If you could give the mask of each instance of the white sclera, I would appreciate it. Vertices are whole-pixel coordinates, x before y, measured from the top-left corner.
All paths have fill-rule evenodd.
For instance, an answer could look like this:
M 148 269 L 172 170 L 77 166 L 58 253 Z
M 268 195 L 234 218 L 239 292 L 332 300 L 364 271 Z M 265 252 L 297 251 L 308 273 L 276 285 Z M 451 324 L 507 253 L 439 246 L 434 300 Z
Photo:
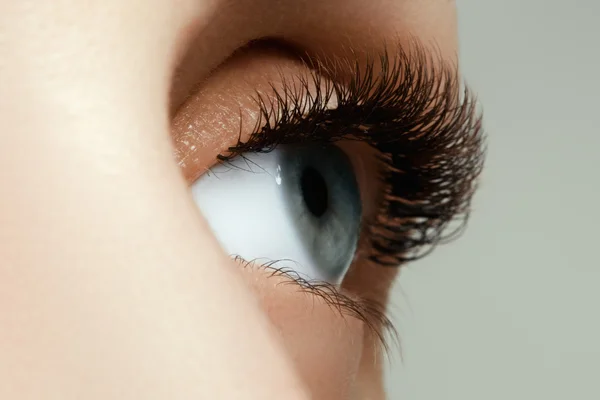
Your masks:
M 279 161 L 280 155 L 278 150 L 267 153 L 250 153 L 222 165 L 215 166 L 191 186 L 193 198 L 226 252 L 240 256 L 249 261 L 255 259 L 261 263 L 281 260 L 274 266 L 292 269 L 305 279 L 318 280 L 326 280 L 324 275 L 312 260 L 297 230 L 296 224 L 286 202 Z M 330 282 L 336 284 L 341 282 Z

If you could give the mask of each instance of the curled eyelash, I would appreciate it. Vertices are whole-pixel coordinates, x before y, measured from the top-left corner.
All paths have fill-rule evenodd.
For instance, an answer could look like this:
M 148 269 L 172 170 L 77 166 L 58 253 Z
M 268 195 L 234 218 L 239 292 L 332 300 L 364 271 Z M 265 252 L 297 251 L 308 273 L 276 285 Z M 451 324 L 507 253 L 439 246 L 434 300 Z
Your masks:
M 456 67 L 443 60 L 439 53 L 431 52 L 414 40 L 411 46 L 398 48 L 393 57 L 386 51 L 378 59 L 368 58 L 365 66 L 342 60 L 317 61 L 311 65 L 311 73 L 292 82 L 283 78 L 283 90 L 272 85 L 272 96 L 256 95 L 261 116 L 250 138 L 229 148 L 228 154 L 218 156 L 219 160 L 226 161 L 245 152 L 268 152 L 281 144 L 335 142 L 343 139 L 363 141 L 378 151 L 381 164 L 381 178 L 385 185 L 377 216 L 367 224 L 372 250 L 368 258 L 383 266 L 395 266 L 426 256 L 439 244 L 456 238 L 463 232 L 469 217 L 471 200 L 483 165 L 485 141 L 481 121 L 472 92 L 460 80 Z M 346 82 L 329 78 L 350 72 L 351 78 Z
M 234 255 L 233 260 L 244 268 L 262 269 L 268 271 L 270 277 L 278 277 L 285 278 L 278 284 L 283 285 L 293 285 L 299 292 L 309 294 L 323 300 L 325 304 L 344 318 L 353 317 L 365 323 L 368 332 L 372 333 L 386 355 L 390 352 L 390 341 L 398 346 L 399 336 L 392 323 L 386 315 L 384 305 L 374 300 L 356 297 L 352 297 L 338 289 L 335 285 L 323 281 L 307 280 L 294 270 L 290 268 L 277 266 L 282 260 L 271 260 L 263 262 L 258 259 L 247 260 L 240 256 Z

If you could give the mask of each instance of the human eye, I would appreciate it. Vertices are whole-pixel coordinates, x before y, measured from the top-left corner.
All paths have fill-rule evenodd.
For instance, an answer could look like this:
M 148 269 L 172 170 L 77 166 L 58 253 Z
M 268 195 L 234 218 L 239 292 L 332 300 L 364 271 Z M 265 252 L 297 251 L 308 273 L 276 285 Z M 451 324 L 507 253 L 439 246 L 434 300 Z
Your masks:
M 249 259 L 278 260 L 277 266 L 290 268 L 305 279 L 340 284 L 348 269 L 355 253 L 361 224 L 362 206 L 359 189 L 350 158 L 340 147 L 326 143 L 311 145 L 284 145 L 263 153 L 245 153 L 215 167 L 192 185 L 192 194 L 214 232 L 227 252 Z M 247 226 L 252 230 L 252 235 L 244 229 L 238 225 Z M 240 208 L 240 198 L 246 206 Z
M 419 43 L 407 49 L 398 47 L 377 56 L 367 55 L 364 63 L 343 60 L 305 59 L 303 73 L 296 76 L 280 74 L 279 81 L 253 93 L 250 104 L 258 113 L 240 113 L 238 138 L 219 152 L 214 164 L 190 185 L 193 197 L 224 249 L 237 258 L 287 276 L 304 290 L 327 299 L 336 309 L 364 320 L 380 339 L 385 335 L 378 329 L 391 328 L 385 313 L 385 304 L 367 293 L 373 290 L 364 282 L 349 282 L 352 278 L 377 268 L 397 267 L 427 254 L 437 245 L 459 233 L 467 221 L 470 203 L 483 162 L 484 140 L 480 117 L 470 91 L 463 85 L 454 67 L 439 59 Z M 251 131 L 243 120 L 244 115 L 253 118 Z

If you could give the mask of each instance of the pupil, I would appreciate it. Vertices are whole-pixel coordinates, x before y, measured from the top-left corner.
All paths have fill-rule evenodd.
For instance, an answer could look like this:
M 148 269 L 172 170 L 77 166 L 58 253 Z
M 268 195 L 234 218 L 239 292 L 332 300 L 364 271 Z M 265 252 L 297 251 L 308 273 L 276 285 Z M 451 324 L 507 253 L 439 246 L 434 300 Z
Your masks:
M 302 173 L 300 184 L 304 200 L 310 212 L 317 217 L 321 216 L 326 212 L 328 205 L 328 192 L 326 183 L 322 175 L 318 171 L 308 166 Z

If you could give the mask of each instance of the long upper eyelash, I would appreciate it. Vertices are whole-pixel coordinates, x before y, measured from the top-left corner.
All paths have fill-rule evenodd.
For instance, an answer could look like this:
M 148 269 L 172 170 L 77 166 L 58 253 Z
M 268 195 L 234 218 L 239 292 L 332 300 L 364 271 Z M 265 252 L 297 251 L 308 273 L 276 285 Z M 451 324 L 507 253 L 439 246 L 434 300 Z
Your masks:
M 378 150 L 383 165 L 382 176 L 385 187 L 378 215 L 368 226 L 372 250 L 369 258 L 378 264 L 394 266 L 422 257 L 434 249 L 437 244 L 456 237 L 463 231 L 469 216 L 471 199 L 476 187 L 476 182 L 483 166 L 485 141 L 481 121 L 472 93 L 459 78 L 456 67 L 444 61 L 438 53 L 431 53 L 416 41 L 408 48 L 398 48 L 393 57 L 386 52 L 379 57 L 379 65 L 370 58 L 364 67 L 344 61 L 323 61 L 314 63 L 311 74 L 292 82 L 283 80 L 283 90 L 273 89 L 273 97 L 255 96 L 262 115 L 247 142 L 240 141 L 228 149 L 228 154 L 219 156 L 219 160 L 227 160 L 244 152 L 267 152 L 282 144 L 338 141 L 342 139 L 361 140 Z M 324 77 L 334 77 L 341 72 L 352 72 L 348 84 Z M 331 100 L 337 102 L 337 106 L 331 107 Z
M 322 281 L 308 280 L 302 277 L 293 269 L 276 265 L 283 260 L 274 260 L 263 262 L 257 259 L 248 260 L 236 255 L 232 258 L 243 267 L 259 268 L 269 271 L 271 277 L 276 276 L 286 278 L 279 284 L 293 285 L 301 292 L 316 296 L 321 299 L 333 310 L 343 317 L 353 317 L 365 323 L 368 329 L 374 336 L 384 350 L 384 354 L 389 354 L 390 342 L 398 346 L 399 336 L 392 323 L 386 315 L 385 308 L 382 304 L 373 300 L 351 297 L 339 290 L 335 285 Z

